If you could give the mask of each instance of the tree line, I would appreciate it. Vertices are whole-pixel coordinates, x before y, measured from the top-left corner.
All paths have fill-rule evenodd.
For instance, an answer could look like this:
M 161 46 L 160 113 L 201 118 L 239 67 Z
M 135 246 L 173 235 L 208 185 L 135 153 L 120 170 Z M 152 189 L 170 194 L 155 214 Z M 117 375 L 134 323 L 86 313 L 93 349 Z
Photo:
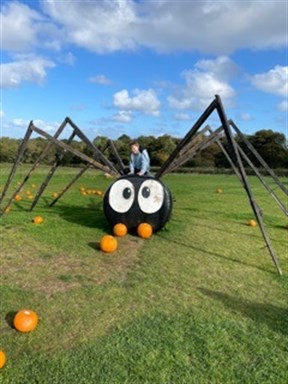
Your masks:
M 268 130 L 261 130 L 251 135 L 244 135 L 268 165 L 273 169 L 288 169 L 288 147 L 287 140 L 284 134 Z M 162 165 L 169 157 L 181 139 L 168 135 L 164 135 L 159 137 L 149 136 L 141 136 L 136 139 L 142 147 L 147 149 L 151 159 L 151 165 L 156 167 Z M 197 167 L 230 168 L 230 165 L 222 150 L 217 143 L 213 143 L 198 154 L 187 161 L 185 165 L 189 167 Z M 4 137 L 0 138 L 0 162 L 13 163 L 17 156 L 18 150 L 22 140 Z M 25 163 L 34 163 L 38 158 L 47 144 L 47 140 L 40 137 L 29 140 L 21 162 Z M 113 142 L 124 164 L 128 166 L 129 160 L 129 154 L 131 138 L 127 135 L 122 135 Z M 110 161 L 116 161 L 109 145 L 109 138 L 105 136 L 97 136 L 93 141 L 94 145 L 107 156 Z M 67 152 L 61 161 L 61 165 L 66 166 L 78 166 L 84 163 L 81 159 L 69 152 Z M 53 164 L 63 150 L 53 145 L 42 162 L 44 164 Z M 79 151 L 89 156 L 92 156 L 92 151 L 86 144 L 81 141 L 73 140 L 70 145 Z M 242 138 L 236 134 L 235 140 L 257 167 L 260 165 L 250 152 Z M 221 144 L 229 151 L 226 138 L 221 138 Z M 199 142 L 205 138 L 201 133 L 197 138 Z M 67 143 L 67 139 L 62 141 Z

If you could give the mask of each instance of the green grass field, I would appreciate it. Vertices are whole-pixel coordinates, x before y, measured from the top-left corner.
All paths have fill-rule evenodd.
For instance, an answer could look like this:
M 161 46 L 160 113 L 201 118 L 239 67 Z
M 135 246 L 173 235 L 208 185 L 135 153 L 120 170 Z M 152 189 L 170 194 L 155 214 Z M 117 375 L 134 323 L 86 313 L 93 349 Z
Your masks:
M 24 186 L 21 201 L 12 203 L 11 210 L 0 218 L 1 254 L 1 306 L 0 317 L 1 337 L 0 348 L 7 354 L 7 362 L 0 372 L 0 382 L 4 384 L 107 384 L 234 384 L 288 384 L 288 238 L 287 219 L 276 203 L 255 177 L 248 178 L 257 202 L 263 210 L 263 220 L 284 274 L 279 276 L 258 227 L 252 228 L 246 224 L 254 217 L 246 194 L 236 176 L 189 175 L 171 174 L 163 179 L 175 198 L 172 217 L 166 227 L 147 240 L 130 235 L 118 239 L 119 247 L 115 253 L 105 254 L 99 250 L 98 242 L 103 235 L 111 232 L 103 213 L 101 197 L 93 194 L 81 195 L 80 187 L 105 191 L 112 182 L 102 174 L 91 169 L 51 208 L 52 193 L 61 191 L 79 170 L 66 168 L 59 169 L 33 211 L 28 210 L 31 203 L 26 194 L 28 189 L 34 194 L 50 168 L 40 167 Z M 14 313 L 23 308 L 31 308 L 39 314 L 40 320 L 36 331 L 26 334 L 17 332 L 11 325 Z M 22 166 L 15 176 L 7 195 L 9 197 L 26 174 L 27 168 Z M 5 184 L 9 167 L 1 166 L 0 188 Z M 44 223 L 36 225 L 31 221 L 35 215 L 43 215 Z M 288 196 L 275 190 L 286 206 Z M 219 186 L 224 193 L 215 193 Z

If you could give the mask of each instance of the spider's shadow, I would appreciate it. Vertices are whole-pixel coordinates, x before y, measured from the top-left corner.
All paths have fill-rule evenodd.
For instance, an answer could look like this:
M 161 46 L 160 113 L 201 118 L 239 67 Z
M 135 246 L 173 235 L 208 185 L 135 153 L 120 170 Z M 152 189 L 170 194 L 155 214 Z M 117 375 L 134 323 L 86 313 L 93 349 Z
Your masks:
M 288 335 L 288 309 L 274 305 L 275 304 L 249 302 L 240 298 L 234 297 L 225 293 L 204 288 L 199 287 L 198 290 L 205 296 L 215 300 L 220 301 L 228 308 L 233 311 L 240 313 L 244 316 L 248 317 L 254 321 L 264 323 L 270 327 L 274 331 L 279 332 L 285 335 Z
M 59 215 L 63 219 L 69 222 L 78 224 L 79 225 L 91 228 L 103 229 L 104 231 L 108 231 L 110 228 L 108 223 L 105 217 L 102 207 L 102 201 L 96 203 L 92 198 L 89 202 L 89 199 L 85 205 L 85 206 L 70 205 L 65 203 L 62 201 L 50 207 L 49 206 L 45 209 L 49 209 L 49 213 L 53 210 L 54 214 Z
M 247 263 L 241 260 L 226 256 L 223 255 L 215 252 L 212 252 L 201 247 L 201 248 L 196 246 L 189 243 L 186 243 L 186 244 L 182 241 L 174 240 L 167 238 L 163 232 L 158 234 L 160 236 L 166 240 L 172 243 L 181 245 L 198 252 L 202 252 L 208 255 L 212 255 L 214 257 L 218 257 L 216 258 L 227 260 L 231 262 L 237 263 L 251 267 L 256 268 L 265 272 L 269 272 L 270 274 L 270 270 L 268 271 L 267 269 L 259 267 L 260 266 L 255 264 L 249 263 Z

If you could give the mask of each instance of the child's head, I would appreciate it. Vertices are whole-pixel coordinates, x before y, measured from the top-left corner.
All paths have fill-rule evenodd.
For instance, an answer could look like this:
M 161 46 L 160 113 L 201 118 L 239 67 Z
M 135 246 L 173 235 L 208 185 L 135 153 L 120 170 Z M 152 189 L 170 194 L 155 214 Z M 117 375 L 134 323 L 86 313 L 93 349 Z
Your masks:
M 138 142 L 136 141 L 134 141 L 130 143 L 131 152 L 134 154 L 138 154 L 139 152 L 139 147 L 140 147 Z

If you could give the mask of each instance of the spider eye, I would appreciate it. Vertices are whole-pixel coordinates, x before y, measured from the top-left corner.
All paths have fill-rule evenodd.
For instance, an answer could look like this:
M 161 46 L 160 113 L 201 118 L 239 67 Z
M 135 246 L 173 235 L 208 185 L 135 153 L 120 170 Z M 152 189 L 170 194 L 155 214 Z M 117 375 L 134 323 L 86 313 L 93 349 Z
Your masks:
M 132 192 L 130 188 L 128 187 L 124 188 L 124 189 L 122 194 L 124 198 L 128 200 L 131 196 Z
M 140 208 L 143 212 L 151 214 L 156 212 L 162 207 L 164 200 L 164 189 L 161 183 L 156 180 L 150 179 L 143 182 L 140 188 L 138 196 L 138 200 Z
M 131 207 L 134 201 L 135 192 L 133 184 L 129 181 L 124 179 L 125 180 L 119 180 L 114 183 L 111 187 L 109 194 L 109 203 L 112 209 L 117 212 L 120 213 L 124 213 L 128 211 Z
M 141 189 L 141 193 L 144 198 L 148 198 L 150 195 L 150 191 L 149 187 L 146 186 Z

